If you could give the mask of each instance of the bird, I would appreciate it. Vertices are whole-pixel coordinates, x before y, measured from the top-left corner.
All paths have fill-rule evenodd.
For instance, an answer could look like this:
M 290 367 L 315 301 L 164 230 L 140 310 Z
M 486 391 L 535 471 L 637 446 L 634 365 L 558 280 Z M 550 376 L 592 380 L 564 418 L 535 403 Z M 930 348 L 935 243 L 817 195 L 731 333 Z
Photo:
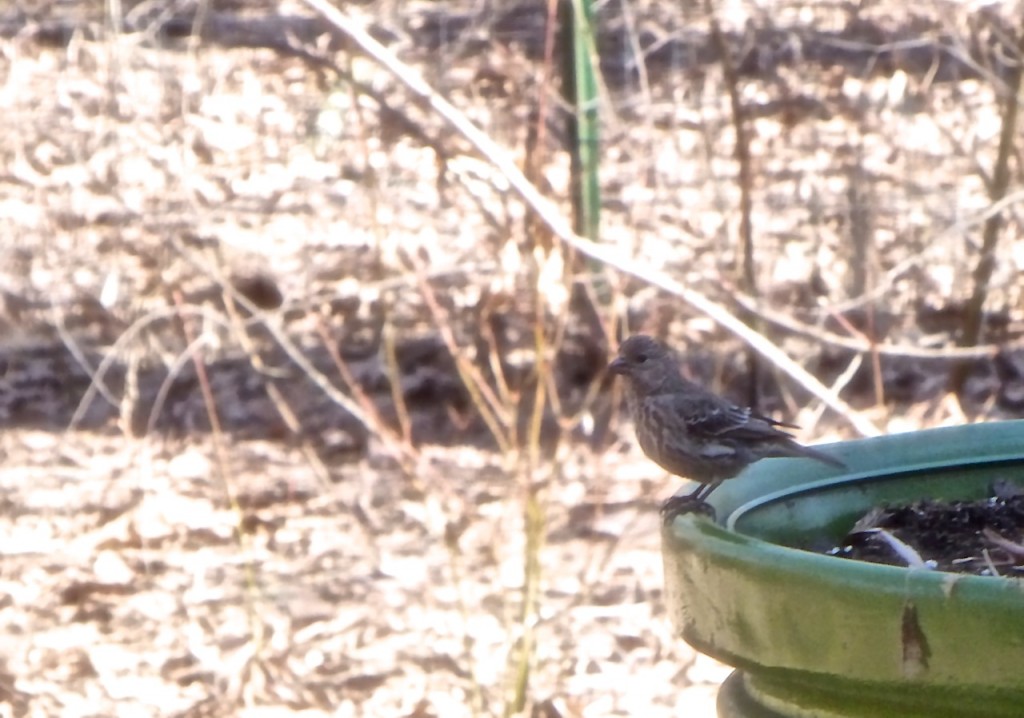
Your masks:
M 617 356 L 607 367 L 610 372 L 626 379 L 626 397 L 638 442 L 645 455 L 669 473 L 687 478 L 700 484 L 692 493 L 670 497 L 661 508 L 666 523 L 680 513 L 697 510 L 715 516 L 706 498 L 723 482 L 738 475 L 750 464 L 767 457 L 805 457 L 839 468 L 846 468 L 842 461 L 821 451 L 799 444 L 787 430 L 800 427 L 772 419 L 735 404 L 684 378 L 675 355 L 667 346 L 650 336 L 640 334 L 631 336 L 621 343 Z

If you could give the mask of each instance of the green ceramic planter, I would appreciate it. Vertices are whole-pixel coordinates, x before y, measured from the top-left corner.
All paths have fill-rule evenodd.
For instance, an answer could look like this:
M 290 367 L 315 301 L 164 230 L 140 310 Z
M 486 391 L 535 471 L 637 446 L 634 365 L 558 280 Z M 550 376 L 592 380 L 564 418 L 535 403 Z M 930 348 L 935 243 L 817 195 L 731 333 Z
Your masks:
M 836 545 L 856 519 L 877 503 L 911 501 L 922 498 L 975 499 L 990 495 L 991 482 L 1004 478 L 1024 487 L 1024 420 L 949 428 L 836 444 L 830 450 L 849 465 L 840 472 L 813 461 L 777 459 L 762 460 L 741 477 L 727 482 L 711 497 L 719 519 L 682 515 L 662 531 L 668 606 L 680 634 L 695 648 L 738 668 L 719 692 L 720 717 L 829 716 L 859 717 L 1024 717 L 1024 580 L 971 576 L 870 564 L 826 556 L 804 549 Z

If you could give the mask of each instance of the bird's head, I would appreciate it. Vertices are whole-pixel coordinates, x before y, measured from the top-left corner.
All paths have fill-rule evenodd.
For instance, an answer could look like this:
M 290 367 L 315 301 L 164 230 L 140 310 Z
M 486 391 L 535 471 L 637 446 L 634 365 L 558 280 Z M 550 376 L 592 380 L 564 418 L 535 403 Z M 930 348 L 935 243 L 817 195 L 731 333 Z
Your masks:
M 623 375 L 633 384 L 634 389 L 642 394 L 656 391 L 665 381 L 671 381 L 678 371 L 673 355 L 665 345 L 647 335 L 635 335 L 626 339 L 620 346 L 617 357 L 609 364 L 608 370 L 613 373 Z

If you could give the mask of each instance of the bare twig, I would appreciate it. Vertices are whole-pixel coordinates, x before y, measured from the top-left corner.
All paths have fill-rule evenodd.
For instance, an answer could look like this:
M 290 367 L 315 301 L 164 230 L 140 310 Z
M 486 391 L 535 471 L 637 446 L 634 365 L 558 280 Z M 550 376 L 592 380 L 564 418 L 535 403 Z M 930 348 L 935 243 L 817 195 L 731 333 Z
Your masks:
M 343 381 L 362 409 L 367 425 L 389 449 L 389 453 L 398 460 L 407 476 L 415 480 L 415 464 L 418 460 L 419 454 L 409 439 L 408 434 L 400 435 L 391 429 L 381 415 L 375 404 L 358 383 L 337 347 L 337 343 L 331 336 L 328 328 L 322 320 L 318 320 L 316 327 L 326 350 L 334 363 Z
M 126 352 L 128 347 L 145 328 L 159 321 L 189 314 L 202 315 L 205 319 L 227 325 L 223 317 L 208 309 L 197 307 L 183 306 L 181 307 L 166 307 L 152 311 L 134 321 L 125 331 L 120 334 L 112 347 L 106 352 L 94 371 L 90 371 L 90 385 L 83 394 L 69 422 L 66 431 L 70 432 L 76 428 L 98 393 L 102 392 L 105 388 L 104 380 L 107 373 L 119 358 Z M 119 402 L 115 399 L 111 403 L 117 407 Z
M 265 381 L 264 386 L 268 397 L 288 429 L 298 441 L 300 449 L 322 486 L 327 486 L 330 479 L 330 472 L 309 439 L 303 435 L 301 421 L 285 395 L 275 381 Z M 260 373 L 266 376 L 272 376 L 273 372 L 263 359 L 250 336 L 250 325 L 241 317 L 233 297 L 231 283 L 226 281 L 219 272 L 211 277 L 222 290 L 225 309 L 236 337 L 246 354 L 252 366 Z
M 243 534 L 241 526 L 241 512 L 230 477 L 231 473 L 228 469 L 228 457 L 216 402 L 209 380 L 201 350 L 202 342 L 198 340 L 192 321 L 193 315 L 182 311 L 179 316 L 183 333 L 190 350 L 185 355 L 191 357 L 210 424 L 211 436 L 217 459 L 216 464 L 221 485 L 226 499 L 238 519 L 236 530 L 239 536 Z M 173 295 L 174 306 L 179 311 L 185 308 L 186 304 L 180 290 L 174 290 Z
M 990 553 L 987 549 L 982 549 L 982 557 L 988 569 L 993 576 L 1000 576 L 1001 574 L 995 564 L 992 560 Z
M 1005 538 L 989 527 L 986 527 L 981 531 L 984 538 L 1005 551 L 1012 556 L 1018 562 L 1024 559 L 1024 544 L 1018 543 Z
M 512 409 L 500 401 L 488 383 L 459 346 L 452 329 L 452 324 L 447 314 L 438 301 L 431 285 L 425 275 L 425 268 L 420 258 L 408 252 L 406 257 L 415 269 L 417 281 L 423 298 L 431 314 L 445 344 L 455 363 L 456 369 L 472 400 L 503 454 L 508 453 L 516 444 L 514 433 L 515 429 L 515 418 Z
M 772 323 L 796 334 L 810 338 L 822 344 L 835 346 L 859 352 L 877 351 L 879 355 L 941 360 L 955 360 L 977 358 L 989 358 L 994 356 L 1001 350 L 998 345 L 990 344 L 967 347 L 950 346 L 934 348 L 930 348 L 900 344 L 877 343 L 873 345 L 866 336 L 850 327 L 853 337 L 846 337 L 799 320 L 790 315 L 775 311 L 751 297 L 737 294 L 735 300 L 750 311 L 756 313 Z M 838 318 L 842 315 L 837 312 L 833 314 Z
M 542 195 L 525 177 L 510 154 L 471 122 L 465 115 L 437 93 L 414 71 L 399 60 L 363 28 L 325 0 L 304 0 L 306 4 L 320 12 L 328 21 L 348 36 L 366 53 L 390 72 L 412 92 L 460 132 L 502 173 L 511 186 L 561 240 L 590 257 L 660 288 L 684 301 L 745 341 L 794 380 L 844 418 L 862 435 L 875 436 L 882 433 L 873 423 L 831 392 L 767 338 L 751 329 L 726 309 L 703 295 L 687 288 L 665 273 L 620 254 L 615 248 L 594 242 L 575 234 L 568 222 L 551 201 Z
M 387 369 L 389 377 L 391 393 L 403 439 L 406 446 L 412 447 L 412 423 L 404 393 L 401 389 L 401 373 L 396 351 L 395 331 L 392 323 L 389 318 L 385 318 L 382 330 L 382 341 Z
M 54 307 L 51 313 L 52 322 L 69 354 L 90 377 L 91 383 L 89 388 L 91 392 L 98 393 L 113 406 L 119 405 L 119 401 L 105 383 L 102 375 L 98 370 L 93 368 L 81 347 L 73 335 L 67 330 L 63 314 Z
M 870 528 L 848 535 L 847 540 L 854 538 L 859 534 L 866 537 L 876 538 L 887 544 L 908 567 L 932 570 L 933 566 L 926 562 L 914 548 L 883 528 Z

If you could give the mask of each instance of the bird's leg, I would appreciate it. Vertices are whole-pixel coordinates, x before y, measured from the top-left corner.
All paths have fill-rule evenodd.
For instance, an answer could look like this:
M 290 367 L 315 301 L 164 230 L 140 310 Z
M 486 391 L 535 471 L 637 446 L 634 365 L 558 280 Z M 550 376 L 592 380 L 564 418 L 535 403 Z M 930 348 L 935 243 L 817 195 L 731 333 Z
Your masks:
M 721 479 L 700 485 L 690 496 L 694 500 L 702 503 L 706 503 L 707 499 L 711 493 L 721 485 L 722 481 Z
M 717 514 L 714 509 L 706 500 L 710 493 L 720 485 L 721 480 L 700 485 L 697 489 L 689 494 L 670 496 L 662 505 L 660 511 L 664 523 L 668 524 L 678 516 L 686 513 L 695 512 L 704 514 L 715 520 Z

